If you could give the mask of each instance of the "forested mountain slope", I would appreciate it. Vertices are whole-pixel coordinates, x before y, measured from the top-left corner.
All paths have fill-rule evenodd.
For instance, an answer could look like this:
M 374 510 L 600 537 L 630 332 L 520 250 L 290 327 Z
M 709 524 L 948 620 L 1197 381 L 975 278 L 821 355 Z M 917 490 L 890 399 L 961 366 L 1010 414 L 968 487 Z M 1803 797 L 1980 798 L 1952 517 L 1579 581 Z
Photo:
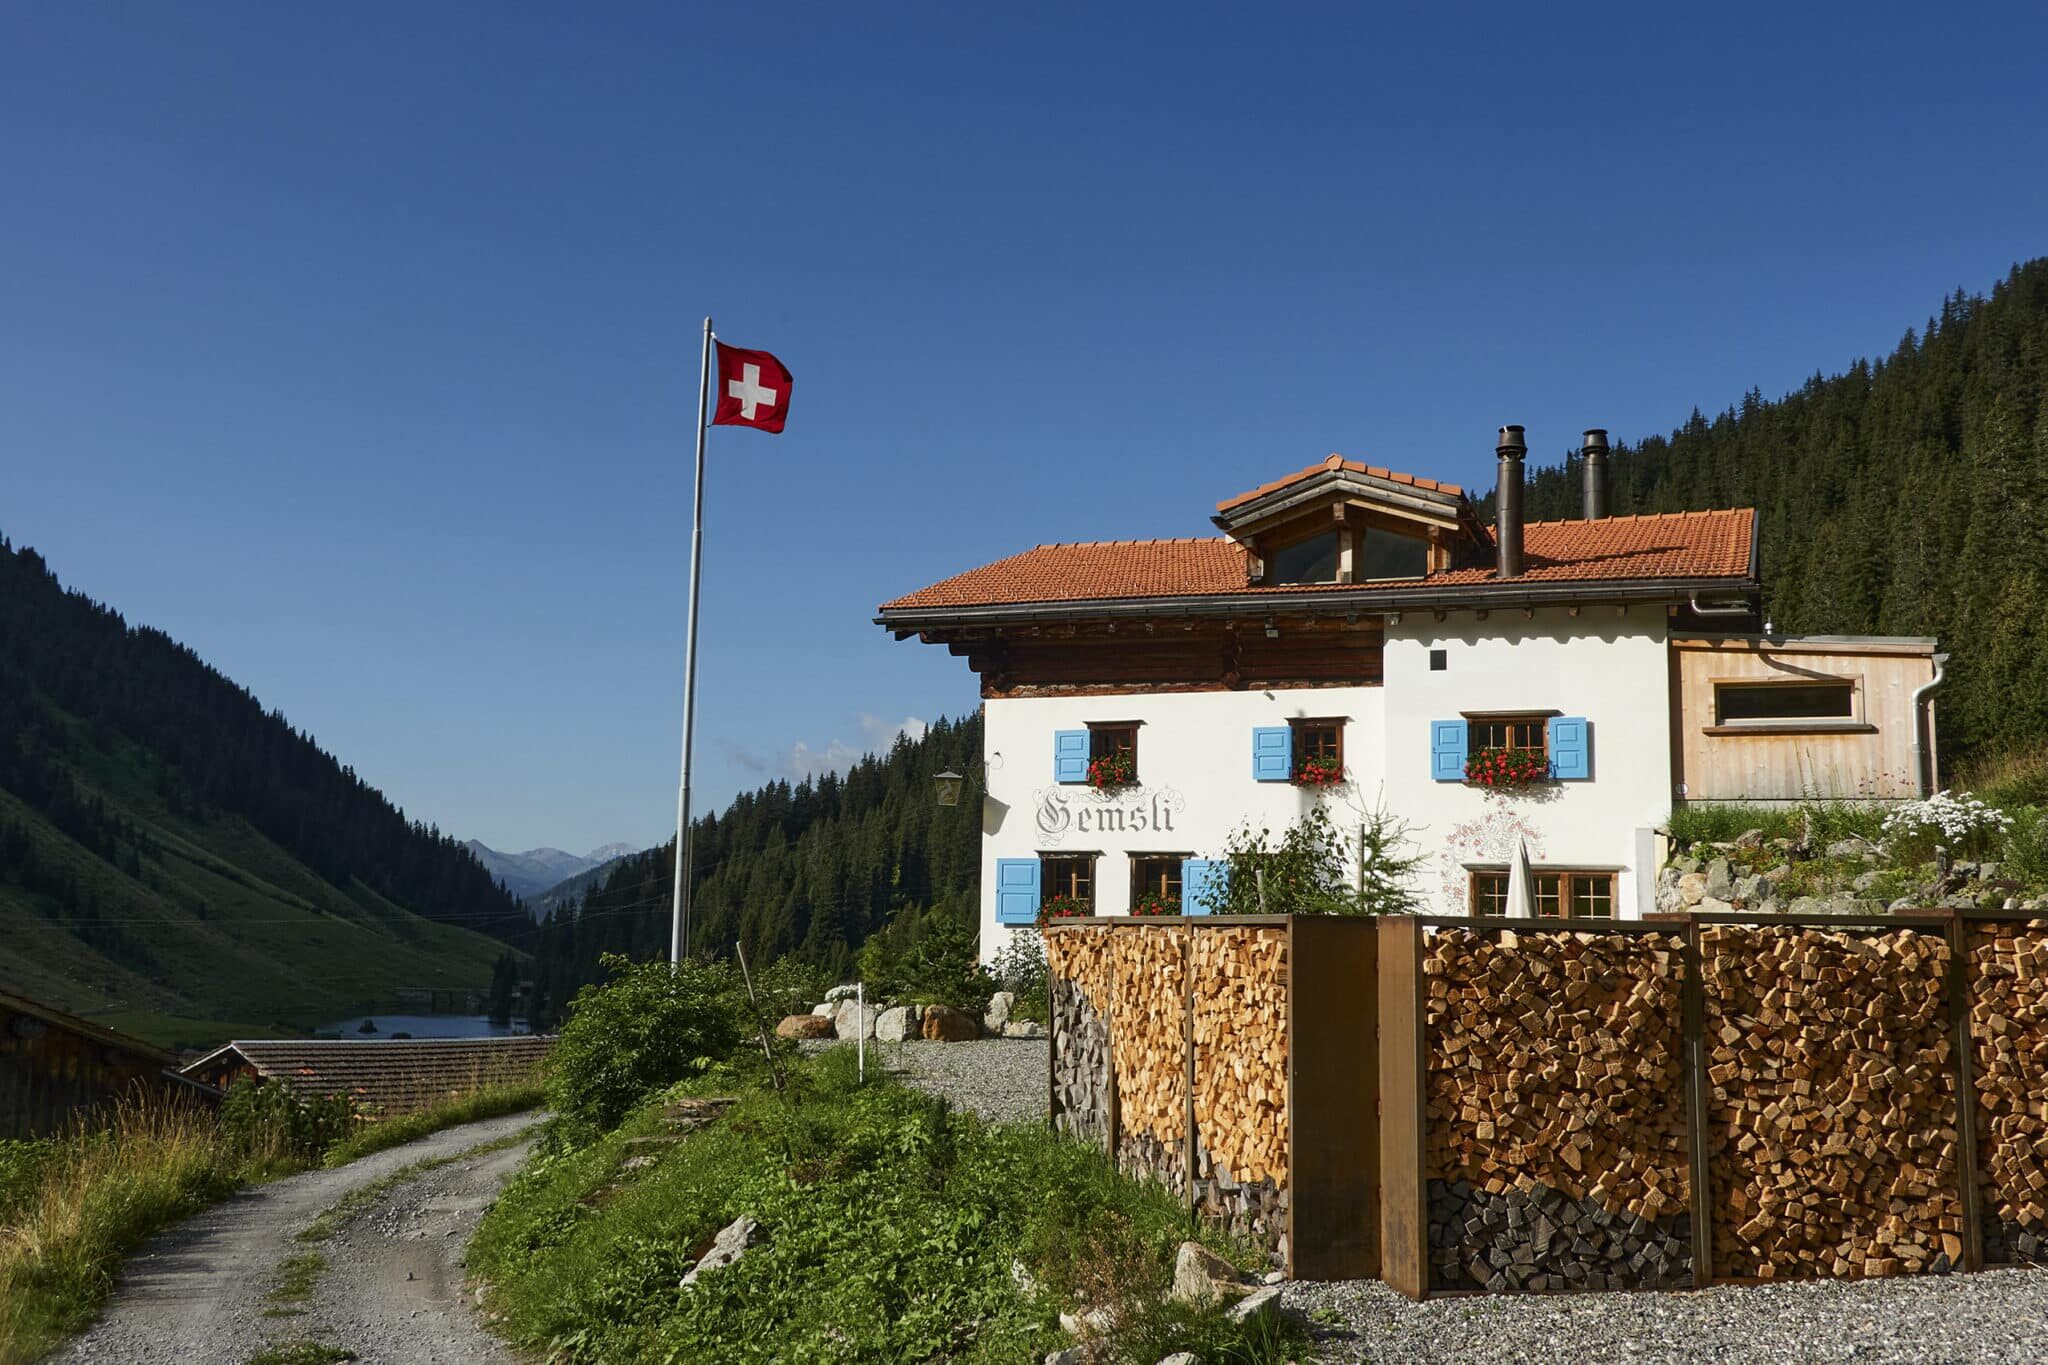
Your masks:
M 310 1025 L 363 1009 L 388 1009 L 396 987 L 487 987 L 507 941 L 525 947 L 531 924 L 523 908 L 454 840 L 412 821 L 278 714 L 158 631 L 129 627 L 116 612 L 63 588 L 38 555 L 0 540 L 0 984 L 168 1042 Z
M 1908 331 L 1890 357 L 1856 364 L 1773 401 L 1753 391 L 1711 420 L 1697 411 L 1668 437 L 1653 437 L 1613 455 L 1610 509 L 1615 515 L 1751 504 L 1760 510 L 1768 613 L 1781 631 L 1937 635 L 1954 657 L 1938 705 L 1945 767 L 2002 750 L 2036 746 L 2048 739 L 2048 354 L 2048 258 L 2017 267 L 1984 298 L 1955 293 L 1919 331 Z M 1578 463 L 1564 465 L 1533 472 L 1525 499 L 1532 520 L 1579 516 Z
M 888 754 L 866 756 L 848 771 L 794 784 L 779 781 L 737 798 L 723 813 L 695 821 L 692 953 L 731 957 L 734 942 L 744 943 L 751 963 L 792 954 L 837 975 L 849 970 L 853 952 L 896 913 L 932 911 L 972 918 L 977 901 L 980 832 L 980 786 L 974 779 L 958 807 L 937 807 L 932 776 L 941 771 L 980 774 L 982 729 L 978 713 L 958 721 L 940 720 L 917 742 L 900 736 Z M 608 951 L 642 959 L 666 956 L 670 939 L 673 843 L 626 858 L 580 900 L 560 907 L 538 930 L 534 964 L 542 1014 L 556 1012 L 576 986 L 598 978 L 598 957 Z

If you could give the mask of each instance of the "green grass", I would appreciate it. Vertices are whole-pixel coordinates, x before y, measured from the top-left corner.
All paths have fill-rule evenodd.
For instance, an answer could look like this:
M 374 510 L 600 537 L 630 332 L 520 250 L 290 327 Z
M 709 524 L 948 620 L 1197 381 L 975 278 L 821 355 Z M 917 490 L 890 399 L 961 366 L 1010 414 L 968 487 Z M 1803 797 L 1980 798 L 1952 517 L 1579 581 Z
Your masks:
M 329 1365 L 359 1359 L 353 1351 L 311 1339 L 302 1339 L 269 1346 L 249 1357 L 246 1365 Z
M 326 1257 L 316 1251 L 288 1257 L 277 1268 L 277 1277 L 267 1297 L 270 1306 L 265 1316 L 296 1316 L 302 1314 L 304 1304 L 310 1299 L 314 1286 L 327 1267 Z
M 404 1144 L 447 1128 L 535 1108 L 545 1099 L 539 1081 L 527 1083 L 482 1088 L 432 1108 L 364 1125 L 328 1151 L 324 1163 L 330 1167 L 343 1165 L 373 1153 Z
M 1164 1187 L 1123 1179 L 1095 1148 L 1056 1137 L 1040 1125 L 989 1125 L 882 1077 L 857 1088 L 848 1050 L 800 1061 L 793 1071 L 794 1111 L 761 1086 L 745 1087 L 724 1120 L 664 1149 L 653 1166 L 626 1170 L 626 1140 L 663 1131 L 658 1104 L 640 1111 L 617 1130 L 585 1146 L 545 1148 L 499 1198 L 471 1243 L 468 1265 L 487 1280 L 498 1331 L 533 1355 L 564 1362 L 744 1361 L 1029 1362 L 1070 1343 L 1057 1326 L 1058 1311 L 1080 1304 L 1108 1306 L 1117 1317 L 1097 1359 L 1148 1365 L 1174 1350 L 1196 1350 L 1205 1365 L 1263 1365 L 1300 1355 L 1305 1340 L 1290 1326 L 1263 1335 L 1229 1324 L 1220 1311 L 1161 1305 L 1179 1242 L 1197 1235 L 1249 1267 L 1248 1253 L 1197 1223 Z M 764 1239 L 737 1261 L 682 1291 L 677 1282 L 715 1232 L 743 1213 L 760 1221 Z M 700 1092 L 734 1093 L 733 1075 L 706 1077 Z M 1038 1288 L 1028 1293 L 1011 1277 L 1020 1262 Z
M 1687 804 L 1673 809 L 1668 824 L 1673 840 L 1682 846 L 1700 842 L 1727 843 L 1752 830 L 1760 830 L 1764 839 L 1799 839 L 1803 829 L 1810 828 L 1814 842 L 1819 846 L 1853 837 L 1878 840 L 1886 807 L 1849 801 L 1806 801 L 1793 806 L 1733 804 Z

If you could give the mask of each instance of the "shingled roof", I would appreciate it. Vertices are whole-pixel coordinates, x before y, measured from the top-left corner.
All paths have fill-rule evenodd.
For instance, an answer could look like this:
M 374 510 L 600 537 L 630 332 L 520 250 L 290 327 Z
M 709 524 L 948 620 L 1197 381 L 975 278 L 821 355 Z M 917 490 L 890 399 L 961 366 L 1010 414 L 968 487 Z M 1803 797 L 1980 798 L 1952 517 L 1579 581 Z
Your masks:
M 1228 538 L 1092 542 L 1044 545 L 957 575 L 882 605 L 882 612 L 943 608 L 1255 594 L 1363 593 L 1387 587 L 1386 583 L 1250 585 L 1246 551 Z M 1433 588 L 1471 588 L 1476 594 L 1534 584 L 1719 580 L 1745 581 L 1751 573 L 1755 515 L 1748 508 L 1525 524 L 1524 572 L 1513 580 L 1498 579 L 1490 566 L 1444 571 L 1413 582 Z
M 1363 475 L 1432 492 L 1461 497 L 1464 491 L 1459 486 L 1347 459 L 1340 454 L 1333 453 L 1324 460 L 1288 475 L 1217 503 L 1217 513 L 1224 513 L 1245 504 L 1327 473 L 1342 472 Z
M 235 1040 L 182 1069 L 185 1077 L 223 1086 L 242 1073 L 286 1084 L 304 1100 L 346 1093 L 360 1106 L 387 1114 L 410 1112 L 482 1087 L 518 1083 L 532 1078 L 555 1040 L 550 1034 L 464 1039 Z

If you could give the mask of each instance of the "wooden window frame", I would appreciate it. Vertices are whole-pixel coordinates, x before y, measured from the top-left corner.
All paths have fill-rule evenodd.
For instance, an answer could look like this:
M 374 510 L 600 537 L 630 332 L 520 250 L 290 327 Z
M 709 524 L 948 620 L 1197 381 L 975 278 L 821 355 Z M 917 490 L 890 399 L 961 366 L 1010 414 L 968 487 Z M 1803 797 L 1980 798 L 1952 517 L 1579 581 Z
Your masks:
M 1089 737 L 1089 761 L 1092 762 L 1122 748 L 1127 747 L 1132 759 L 1132 783 L 1140 781 L 1138 734 L 1144 722 L 1132 720 L 1119 721 L 1086 722 Z M 1117 742 L 1127 736 L 1128 746 Z
M 1616 919 L 1615 907 L 1619 900 L 1618 869 L 1597 867 L 1566 867 L 1535 865 L 1531 867 L 1532 897 L 1537 919 L 1569 918 Z M 1472 865 L 1467 867 L 1468 913 L 1478 917 L 1490 912 L 1481 908 L 1482 898 L 1487 905 L 1502 907 L 1497 913 L 1504 914 L 1511 870 L 1497 865 Z M 1601 887 L 1607 907 L 1606 914 L 1591 913 L 1577 916 L 1567 914 L 1582 884 Z M 1546 914 L 1542 908 L 1547 899 L 1558 907 L 1555 914 Z M 1498 879 L 1498 893 L 1492 890 L 1494 879 Z M 1481 878 L 1486 878 L 1487 889 L 1482 891 Z M 1546 895 L 1546 882 L 1552 885 Z
M 1085 904 L 1092 912 L 1097 909 L 1097 865 L 1101 855 L 1093 851 L 1080 852 L 1066 851 L 1050 852 L 1042 851 L 1037 855 L 1040 861 L 1040 898 L 1042 903 L 1057 895 L 1069 895 Z M 1067 877 L 1062 884 L 1055 885 L 1052 865 L 1056 863 L 1073 863 L 1078 865 L 1078 874 Z M 1083 885 L 1087 888 L 1085 895 L 1073 888 Z
M 1467 727 L 1467 754 L 1473 754 L 1482 750 L 1499 748 L 1538 753 L 1549 759 L 1549 721 L 1563 713 L 1555 710 L 1527 710 L 1507 712 L 1472 712 L 1462 713 Z M 1535 743 L 1490 743 L 1481 739 L 1481 729 L 1491 726 L 1500 726 L 1507 732 L 1504 737 L 1512 740 L 1515 728 L 1533 729 Z
M 1303 761 L 1309 754 L 1303 743 L 1303 731 L 1308 730 L 1332 729 L 1335 735 L 1333 758 L 1341 770 L 1345 765 L 1344 739 L 1349 717 L 1290 718 L 1290 774 L 1298 772 Z
M 1708 679 L 1711 721 L 1701 731 L 1712 736 L 1820 733 L 1874 733 L 1878 728 L 1868 722 L 1865 713 L 1865 687 L 1862 675 L 1840 676 L 1805 676 L 1794 678 L 1716 677 Z M 1838 688 L 1846 686 L 1849 690 L 1849 714 L 1841 716 L 1722 718 L 1723 689 L 1802 688 Z
M 1177 905 L 1181 902 L 1183 891 L 1183 863 L 1193 854 L 1180 852 L 1133 852 L 1128 855 L 1129 869 L 1129 905 L 1134 905 L 1141 893 L 1158 890 Z M 1155 887 L 1141 884 L 1140 866 L 1146 863 L 1170 863 L 1170 874 L 1163 879 L 1167 886 Z

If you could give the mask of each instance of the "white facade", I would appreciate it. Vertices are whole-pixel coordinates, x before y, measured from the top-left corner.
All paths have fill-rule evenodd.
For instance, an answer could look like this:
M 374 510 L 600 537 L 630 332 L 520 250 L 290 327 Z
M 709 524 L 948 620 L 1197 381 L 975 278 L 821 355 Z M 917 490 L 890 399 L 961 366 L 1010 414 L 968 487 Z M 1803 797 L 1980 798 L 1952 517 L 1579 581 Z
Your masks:
M 1357 823 L 1346 812 L 1381 800 L 1411 826 L 1412 844 L 1426 859 L 1415 888 L 1424 911 L 1463 914 L 1470 868 L 1507 865 L 1519 836 L 1534 867 L 1613 871 L 1615 914 L 1634 917 L 1653 875 L 1648 834 L 1672 809 L 1670 667 L 1663 605 L 1522 611 L 1409 612 L 1386 618 L 1383 686 L 990 699 L 984 709 L 987 774 L 982 861 L 982 939 L 985 955 L 1007 944 L 1010 930 L 998 922 L 998 861 L 1071 853 L 1095 854 L 1095 909 L 1103 915 L 1127 912 L 1133 854 L 1220 857 L 1230 832 L 1246 824 L 1279 831 L 1322 798 L 1341 832 Z M 1587 720 L 1591 746 L 1590 776 L 1501 795 L 1433 776 L 1432 723 L 1488 712 L 1550 713 Z M 1295 720 L 1344 717 L 1347 784 L 1325 794 L 1253 777 L 1253 731 Z M 1054 735 L 1090 725 L 1138 721 L 1138 785 L 1111 795 L 1055 781 Z

